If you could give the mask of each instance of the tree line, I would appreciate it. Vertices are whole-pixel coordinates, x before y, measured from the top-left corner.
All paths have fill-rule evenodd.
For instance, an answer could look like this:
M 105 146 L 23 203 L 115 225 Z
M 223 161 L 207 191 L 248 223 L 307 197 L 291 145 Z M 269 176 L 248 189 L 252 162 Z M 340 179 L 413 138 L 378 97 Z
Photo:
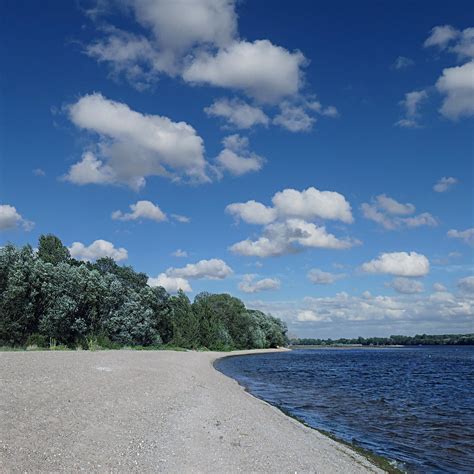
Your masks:
M 287 345 L 286 326 L 281 320 L 259 311 L 246 308 L 242 301 L 227 294 L 200 293 L 191 301 L 182 290 L 172 297 L 161 287 L 149 287 L 147 274 L 137 272 L 130 266 L 120 266 L 111 258 L 100 258 L 95 263 L 73 260 L 68 250 L 56 236 L 50 234 L 40 236 L 37 251 L 28 245 L 19 248 L 9 244 L 0 249 L 0 345 L 16 347 L 85 348 L 156 347 L 173 346 L 191 349 L 206 348 L 212 350 L 267 348 Z
M 403 345 L 474 345 L 474 334 L 457 334 L 431 335 L 423 334 L 412 336 L 394 335 L 387 337 L 373 337 L 365 338 L 361 337 L 350 339 L 346 338 L 334 339 L 298 338 L 291 339 L 291 345 L 315 345 L 320 346 L 343 345 L 378 346 Z

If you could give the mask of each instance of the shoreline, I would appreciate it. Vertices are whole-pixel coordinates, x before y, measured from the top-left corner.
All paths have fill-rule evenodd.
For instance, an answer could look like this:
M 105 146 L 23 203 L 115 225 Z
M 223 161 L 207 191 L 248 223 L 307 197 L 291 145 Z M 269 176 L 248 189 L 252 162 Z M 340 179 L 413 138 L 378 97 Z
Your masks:
M 277 408 L 253 396 L 235 381 L 216 369 L 213 363 L 224 357 L 257 354 L 282 350 L 259 350 L 228 352 L 214 352 L 136 351 L 90 351 L 0 352 L 0 416 L 4 427 L 0 436 L 0 471 L 5 472 L 124 472 L 317 472 L 333 473 L 384 472 L 362 454 L 283 413 Z
M 312 426 L 302 419 L 279 407 L 272 404 L 252 393 L 248 387 L 242 384 L 237 380 L 223 373 L 216 367 L 216 363 L 222 359 L 234 357 L 242 357 L 263 354 L 270 352 L 277 352 L 297 350 L 301 348 L 289 347 L 291 348 L 283 348 L 272 350 L 265 349 L 255 352 L 238 354 L 230 353 L 221 357 L 217 357 L 213 362 L 214 369 L 232 380 L 236 381 L 243 390 L 251 396 L 264 403 L 276 409 L 289 418 L 295 420 L 306 427 L 319 433 L 347 447 L 365 458 L 377 467 L 390 474 L 399 474 L 405 472 L 396 467 L 395 463 L 385 457 L 341 438 L 329 431 L 318 428 Z M 335 349 L 340 347 L 327 348 L 328 349 Z M 396 346 L 400 348 L 405 346 Z

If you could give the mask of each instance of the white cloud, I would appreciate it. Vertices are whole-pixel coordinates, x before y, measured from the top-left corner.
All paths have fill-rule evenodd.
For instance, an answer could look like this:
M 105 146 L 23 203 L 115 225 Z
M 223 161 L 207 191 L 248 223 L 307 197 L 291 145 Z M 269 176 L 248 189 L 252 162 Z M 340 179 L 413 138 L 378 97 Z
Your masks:
M 442 177 L 433 187 L 433 191 L 440 193 L 445 192 L 452 188 L 458 181 L 456 178 L 452 177 Z
M 240 136 L 236 134 L 224 138 L 223 143 L 225 148 L 219 154 L 216 159 L 221 169 L 229 172 L 234 175 L 239 176 L 251 172 L 259 171 L 262 167 L 265 159 L 248 150 L 248 139 Z
M 106 36 L 86 48 L 86 53 L 100 61 L 110 63 L 114 72 L 123 72 L 132 85 L 140 89 L 156 81 L 162 72 L 174 76 L 182 71 L 184 58 L 195 49 L 205 46 L 222 47 L 230 44 L 236 34 L 237 20 L 233 1 L 225 0 L 195 0 L 191 2 L 160 0 L 121 0 L 121 4 L 131 11 L 136 20 L 149 34 L 149 38 L 138 36 L 112 28 L 102 29 Z
M 37 169 L 33 169 L 33 173 L 35 176 L 42 177 L 46 176 L 46 174 L 44 170 L 40 168 L 35 168 Z
M 459 59 L 468 58 L 474 58 L 474 27 L 467 28 L 461 31 L 449 25 L 442 26 L 437 26 L 433 28 L 431 34 L 424 43 L 425 48 L 432 46 L 437 47 L 441 50 L 448 50 L 449 52 L 457 54 Z
M 400 70 L 408 68 L 414 65 L 414 61 L 412 59 L 402 56 L 398 56 L 394 62 L 392 66 L 393 69 Z
M 129 206 L 132 212 L 128 213 L 123 213 L 119 210 L 112 212 L 112 219 L 117 220 L 126 221 L 142 219 L 146 219 L 153 220 L 157 222 L 161 222 L 167 220 L 166 214 L 161 210 L 159 206 L 154 204 L 149 201 L 144 200 L 138 201 L 136 203 Z
M 128 251 L 124 248 L 116 248 L 111 242 L 100 239 L 87 246 L 80 242 L 75 242 L 68 248 L 70 253 L 73 258 L 84 261 L 92 261 L 104 257 L 108 257 L 112 258 L 116 261 L 124 260 L 128 258 Z
M 189 283 L 186 279 L 178 277 L 170 277 L 164 273 L 160 273 L 156 278 L 148 278 L 148 286 L 154 287 L 161 286 L 167 291 L 171 293 L 176 293 L 180 289 L 186 292 L 191 292 L 192 289 Z
M 391 253 L 383 253 L 377 258 L 363 264 L 361 268 L 363 272 L 372 273 L 381 273 L 407 277 L 417 277 L 424 276 L 429 273 L 430 266 L 429 261 L 424 255 L 413 252 L 395 252 Z
M 437 283 L 437 282 L 433 284 L 433 290 L 436 292 L 446 292 L 447 290 L 447 288 L 445 286 L 440 283 Z
M 175 257 L 182 258 L 188 257 L 188 252 L 181 249 L 178 249 L 171 254 L 171 255 Z
M 457 54 L 459 58 L 474 58 L 474 27 L 469 27 L 471 28 L 467 28 L 460 33 L 459 40 L 452 48 L 451 51 Z
M 343 274 L 336 274 L 328 272 L 325 272 L 319 269 L 315 268 L 310 270 L 307 274 L 308 279 L 314 284 L 327 285 L 332 284 L 336 281 L 346 276 Z
M 224 279 L 233 274 L 233 271 L 223 260 L 214 258 L 209 260 L 202 260 L 194 264 L 188 264 L 184 267 L 180 268 L 170 268 L 166 270 L 166 275 L 172 277 L 176 277 L 194 279 Z
M 251 200 L 244 203 L 234 203 L 227 206 L 225 210 L 228 213 L 232 215 L 237 219 L 241 219 L 246 222 L 252 224 L 266 225 L 274 221 L 277 217 L 277 213 L 275 209 L 253 200 Z
M 422 282 L 409 278 L 399 277 L 392 280 L 387 286 L 391 287 L 397 292 L 403 294 L 413 294 L 420 293 L 424 291 L 424 287 Z
M 132 110 L 125 104 L 109 100 L 97 92 L 83 97 L 68 107 L 70 119 L 77 127 L 97 134 L 99 138 L 97 145 L 99 158 L 91 153 L 85 153 L 82 160 L 71 167 L 66 179 L 77 184 L 94 183 L 99 184 L 123 183 L 135 189 L 144 186 L 146 176 L 167 176 L 179 180 L 183 175 L 194 181 L 209 181 L 206 171 L 207 164 L 203 156 L 204 150 L 203 141 L 192 127 L 184 122 L 173 122 L 169 118 L 156 115 L 146 115 Z
M 249 223 L 258 224 L 268 224 L 279 218 L 286 218 L 295 217 L 305 219 L 318 219 L 339 220 L 346 223 L 353 223 L 353 218 L 351 208 L 349 203 L 342 194 L 330 191 L 320 191 L 314 187 L 310 187 L 305 190 L 301 191 L 289 188 L 275 194 L 272 199 L 273 208 L 252 200 L 245 203 L 234 203 L 227 206 L 226 211 L 236 216 Z
M 261 257 L 261 258 L 281 255 L 298 252 L 302 248 L 348 249 L 360 242 L 349 239 L 339 239 L 332 234 L 328 233 L 324 226 L 319 226 L 301 219 L 289 219 L 285 221 L 273 223 L 268 225 L 264 228 L 263 236 L 254 241 L 248 239 L 238 242 L 230 247 L 231 251 L 240 255 Z
M 429 213 L 422 213 L 414 216 L 406 217 L 398 217 L 401 216 L 408 216 L 414 213 L 416 209 L 414 205 L 410 203 L 401 203 L 383 194 L 373 198 L 371 203 L 362 203 L 361 210 L 364 217 L 381 225 L 388 230 L 394 230 L 403 227 L 409 227 L 411 228 L 423 226 L 437 226 L 439 222 Z
M 339 117 L 339 113 L 336 107 L 332 106 L 323 107 L 319 101 L 315 100 L 306 100 L 308 101 L 303 101 L 303 105 L 308 109 L 315 112 L 320 115 L 325 116 L 332 118 L 336 118 Z
M 419 108 L 422 102 L 424 102 L 428 97 L 427 91 L 422 90 L 420 91 L 413 91 L 405 94 L 405 98 L 399 103 L 405 110 L 405 116 L 394 124 L 404 128 L 416 128 L 420 127 L 418 120 L 420 115 L 419 112 Z
M 113 184 L 119 181 L 116 174 L 112 167 L 106 164 L 97 158 L 94 153 L 88 151 L 83 154 L 81 160 L 70 167 L 68 174 L 63 177 L 66 180 L 78 185 L 93 184 Z M 135 178 L 135 180 L 131 180 L 130 185 L 135 188 L 139 188 L 144 184 L 143 179 Z
M 262 257 L 274 256 L 297 252 L 303 247 L 312 247 L 342 249 L 349 248 L 361 242 L 350 239 L 340 239 L 327 232 L 325 227 L 316 225 L 306 220 L 323 219 L 340 220 L 346 223 L 353 222 L 350 204 L 345 200 L 344 196 L 336 192 L 320 191 L 315 188 L 311 187 L 301 192 L 293 189 L 286 189 L 275 194 L 272 199 L 273 207 L 269 207 L 255 201 L 249 201 L 245 203 L 234 203 L 226 206 L 226 212 L 249 223 L 265 225 L 262 236 L 255 240 L 247 239 L 230 246 L 231 251 L 242 255 Z
M 138 90 L 143 90 L 149 87 L 149 85 L 158 79 L 159 66 L 161 58 L 148 39 L 113 27 L 106 27 L 101 30 L 106 33 L 106 37 L 91 44 L 86 46 L 85 53 L 89 56 L 95 59 L 100 63 L 106 63 L 110 65 L 112 70 L 111 75 L 117 77 L 123 73 L 128 81 Z
M 474 276 L 469 276 L 458 280 L 458 284 L 457 282 L 459 288 L 462 292 L 474 294 Z
M 34 223 L 23 218 L 17 211 L 15 207 L 7 204 L 0 204 L 0 231 L 12 230 L 21 227 L 26 231 L 30 231 L 34 227 Z
M 453 67 L 444 69 L 442 75 L 436 83 L 437 90 L 446 96 L 440 109 L 440 113 L 444 116 L 452 120 L 457 120 L 462 117 L 469 117 L 474 115 L 474 61 L 471 61 L 461 66 Z
M 474 245 L 474 228 L 470 228 L 463 231 L 459 231 L 455 229 L 452 229 L 448 231 L 447 235 L 450 239 L 451 238 L 459 239 L 470 245 Z
M 183 78 L 186 82 L 197 83 L 205 83 L 219 87 L 224 87 L 242 91 L 250 97 L 266 103 L 275 103 L 285 97 L 298 94 L 302 79 L 301 67 L 307 62 L 300 51 L 290 52 L 284 48 L 274 45 L 269 40 L 258 40 L 253 42 L 241 41 L 236 41 L 221 49 L 214 55 L 207 53 L 201 53 L 184 69 Z
M 269 122 L 268 116 L 264 113 L 262 109 L 248 104 L 238 99 L 228 100 L 230 99 L 225 98 L 214 101 L 212 105 L 204 109 L 207 115 L 215 117 L 225 118 L 230 126 L 240 129 L 248 129 L 256 125 L 260 125 L 267 126 Z
M 426 39 L 424 43 L 424 47 L 431 47 L 435 46 L 441 49 L 445 49 L 450 42 L 458 37 L 459 31 L 449 25 L 444 25 L 442 26 L 436 26 L 432 28 L 430 36 Z
M 433 227 L 438 225 L 438 221 L 429 213 L 425 212 L 415 216 L 401 219 L 401 222 L 408 227 L 414 228 L 412 227 L 428 226 Z
M 188 217 L 183 215 L 175 214 L 171 214 L 171 217 L 175 220 L 180 223 L 189 223 L 191 222 L 191 218 Z
M 280 288 L 280 281 L 275 278 L 267 278 L 256 280 L 256 275 L 250 274 L 243 275 L 242 281 L 238 285 L 240 290 L 246 293 L 255 293 L 263 291 L 272 290 L 276 290 Z
M 247 306 L 272 314 L 285 320 L 292 332 L 300 333 L 302 337 L 355 337 L 363 335 L 413 334 L 434 331 L 441 333 L 454 332 L 472 332 L 472 319 L 474 315 L 474 299 L 472 293 L 461 292 L 456 295 L 445 291 L 429 294 L 398 294 L 393 296 L 373 295 L 366 291 L 361 295 L 352 295 L 342 292 L 332 296 L 322 297 L 306 297 L 300 300 L 278 301 L 246 301 Z
M 380 208 L 390 214 L 395 215 L 407 215 L 412 214 L 415 210 L 415 206 L 410 203 L 401 203 L 392 198 L 391 198 L 384 194 L 376 196 L 375 200 L 379 208 Z
M 291 217 L 298 217 L 304 219 L 312 219 L 317 218 L 333 220 L 339 220 L 346 223 L 353 223 L 353 218 L 350 205 L 343 195 L 339 193 L 330 191 L 320 191 L 314 187 L 310 187 L 305 190 L 299 191 L 290 188 L 277 193 L 271 198 L 275 208 L 280 216 Z
M 332 321 L 331 317 L 323 315 L 318 314 L 315 310 L 303 310 L 298 312 L 297 317 L 297 321 L 302 322 L 330 322 Z
M 282 127 L 292 132 L 306 132 L 311 130 L 314 123 L 315 123 L 316 119 L 307 114 L 303 106 L 297 106 L 290 104 L 287 102 L 283 102 L 280 106 L 280 113 L 273 118 L 273 123 Z

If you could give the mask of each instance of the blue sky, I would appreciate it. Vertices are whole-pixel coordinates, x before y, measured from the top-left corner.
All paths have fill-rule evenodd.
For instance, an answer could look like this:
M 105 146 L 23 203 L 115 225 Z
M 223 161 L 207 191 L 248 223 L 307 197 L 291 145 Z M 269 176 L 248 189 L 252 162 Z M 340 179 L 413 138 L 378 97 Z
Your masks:
M 151 284 L 164 284 L 171 292 L 181 285 L 192 297 L 200 291 L 230 292 L 252 306 L 287 320 L 292 335 L 327 337 L 474 331 L 473 198 L 474 33 L 471 2 L 418 2 L 334 2 L 318 5 L 311 1 L 275 2 L 218 0 L 112 0 L 80 2 L 7 2 L 2 31 L 0 198 L 0 243 L 35 244 L 40 233 L 57 234 L 77 258 L 93 259 L 106 254 L 149 274 Z

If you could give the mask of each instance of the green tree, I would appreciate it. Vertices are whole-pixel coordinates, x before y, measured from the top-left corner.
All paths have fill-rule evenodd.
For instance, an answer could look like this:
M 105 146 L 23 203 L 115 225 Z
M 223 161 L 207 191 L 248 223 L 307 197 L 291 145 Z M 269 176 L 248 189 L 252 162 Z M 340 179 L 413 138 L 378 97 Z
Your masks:
M 57 237 L 51 234 L 41 235 L 39 239 L 38 252 L 38 257 L 45 262 L 50 263 L 54 265 L 61 263 L 66 262 L 70 260 L 70 254 L 68 249 L 63 244 L 61 240 Z

